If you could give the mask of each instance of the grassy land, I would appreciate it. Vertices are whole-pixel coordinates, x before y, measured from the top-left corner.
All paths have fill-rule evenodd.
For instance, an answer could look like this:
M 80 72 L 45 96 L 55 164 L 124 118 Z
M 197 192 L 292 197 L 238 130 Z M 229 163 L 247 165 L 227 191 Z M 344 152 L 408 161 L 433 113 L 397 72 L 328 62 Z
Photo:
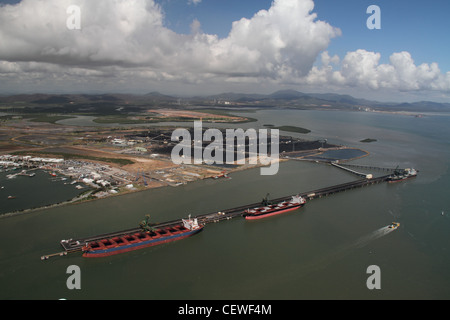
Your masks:
M 73 116 L 52 115 L 46 114 L 21 114 L 19 115 L 8 115 L 0 116 L 0 121 L 4 121 L 19 120 L 26 119 L 33 122 L 43 122 L 47 123 L 54 124 L 58 121 L 67 119 L 74 118 Z
M 199 121 L 200 119 L 193 118 L 180 116 L 181 117 L 163 117 L 159 118 L 150 116 L 142 117 L 142 115 L 140 119 L 130 119 L 129 116 L 124 114 L 125 115 L 114 115 L 102 116 L 92 120 L 96 123 L 107 124 L 146 124 L 166 122 L 186 122 Z M 230 116 L 237 117 L 237 116 L 229 114 L 222 110 L 215 110 L 211 109 L 203 110 L 202 108 L 201 112 L 211 114 L 211 117 L 202 120 L 205 122 L 237 123 L 252 122 L 257 119 L 249 118 L 239 121 L 226 121 L 226 119 L 219 116 Z M 214 117 L 215 114 L 219 117 Z M 192 110 L 195 111 L 200 111 L 198 110 Z
M 311 130 L 305 128 L 293 126 L 280 126 L 276 127 L 272 125 L 264 125 L 273 129 L 278 129 L 281 131 L 298 133 L 305 134 L 307 134 L 311 132 Z
M 93 122 L 103 124 L 142 124 L 153 123 L 160 122 L 156 120 L 144 119 L 135 120 L 133 119 L 129 119 L 127 115 L 111 115 L 109 116 L 102 116 L 94 119 Z
M 368 143 L 375 142 L 378 140 L 376 139 L 369 138 L 359 141 L 363 143 Z
M 65 116 L 55 115 L 51 115 L 43 114 L 45 115 L 41 115 L 35 118 L 33 118 L 29 121 L 36 122 L 44 122 L 54 124 L 58 121 L 63 120 L 74 118 L 76 117 L 71 116 Z
M 230 113 L 230 110 L 226 109 L 223 109 L 215 108 L 213 109 L 193 109 L 189 111 L 195 111 L 202 112 L 214 115 L 226 116 L 231 117 L 241 117 Z M 258 119 L 248 117 L 244 117 L 246 118 L 246 120 L 236 121 L 238 122 L 228 121 L 231 123 L 241 123 L 256 122 L 257 120 Z M 253 113 L 256 111 L 249 109 L 244 109 L 240 110 L 233 110 L 233 112 L 238 112 L 236 113 L 242 112 L 249 113 Z M 217 121 L 219 121 L 223 122 L 223 118 L 218 118 Z

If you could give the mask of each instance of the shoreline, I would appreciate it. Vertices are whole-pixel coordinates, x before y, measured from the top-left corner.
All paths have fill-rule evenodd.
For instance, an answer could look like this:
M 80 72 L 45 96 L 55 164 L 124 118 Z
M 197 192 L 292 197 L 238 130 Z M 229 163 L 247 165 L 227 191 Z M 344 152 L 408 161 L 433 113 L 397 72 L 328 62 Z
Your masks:
M 0 219 L 12 217 L 19 215 L 29 214 L 35 212 L 64 206 L 75 205 L 106 199 L 134 193 L 142 192 L 159 188 L 170 187 L 172 186 L 165 185 L 161 186 L 156 186 L 143 189 L 127 190 L 120 193 L 114 194 L 110 194 L 107 196 L 98 198 L 82 199 L 91 195 L 96 190 L 92 190 L 87 193 L 86 196 L 77 197 L 70 200 L 65 201 L 53 204 L 35 208 L 30 208 L 9 212 L 0 214 Z
M 148 191 L 160 188 L 167 188 L 176 187 L 203 180 L 213 179 L 215 176 L 211 176 L 189 181 L 180 185 L 158 185 L 150 187 L 138 188 L 124 190 L 116 194 L 110 193 L 104 197 L 100 197 L 85 199 L 92 195 L 95 191 L 102 192 L 95 189 L 69 200 L 53 204 L 35 208 L 29 208 L 0 214 L 0 219 L 4 219 L 21 215 L 30 214 L 36 212 L 65 206 L 82 204 L 94 201 L 102 200 L 126 195 L 135 193 Z M 246 164 L 230 170 L 226 175 L 251 169 L 256 169 L 264 166 L 260 164 L 254 165 Z M 338 149 L 357 149 L 365 152 L 367 154 L 357 157 L 339 160 L 345 162 L 359 159 L 370 155 L 370 153 L 359 148 L 344 147 Z M 283 158 L 278 158 L 279 163 L 290 161 L 295 161 L 295 159 Z M 329 149 L 319 151 L 315 154 L 322 154 Z M 335 147 L 330 149 L 336 149 Z
M 213 176 L 189 181 L 179 185 L 171 185 L 167 184 L 163 185 L 157 185 L 149 187 L 144 187 L 129 189 L 125 189 L 122 191 L 115 194 L 114 193 L 110 193 L 106 196 L 87 199 L 83 199 L 90 196 L 97 191 L 98 193 L 103 191 L 94 189 L 72 199 L 61 202 L 34 208 L 29 208 L 3 213 L 0 214 L 0 219 L 12 217 L 31 213 L 48 209 L 51 209 L 68 205 L 74 205 L 116 197 L 136 193 L 148 191 L 160 188 L 172 188 L 184 185 L 202 180 L 213 179 Z M 250 165 L 247 168 L 245 164 L 241 166 L 233 169 L 226 173 L 228 175 L 232 173 L 238 172 L 250 169 L 261 167 L 261 165 Z M 280 158 L 280 162 L 284 161 Z

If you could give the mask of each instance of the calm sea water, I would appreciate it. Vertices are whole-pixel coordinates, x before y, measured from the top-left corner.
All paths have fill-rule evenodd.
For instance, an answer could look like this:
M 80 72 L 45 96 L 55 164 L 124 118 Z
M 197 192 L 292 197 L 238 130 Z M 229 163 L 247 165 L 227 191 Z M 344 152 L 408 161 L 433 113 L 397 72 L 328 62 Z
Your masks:
M 185 240 L 102 259 L 86 259 L 77 254 L 41 262 L 40 255 L 61 251 L 59 240 L 92 235 L 135 227 L 146 213 L 156 222 L 216 211 L 261 200 L 268 192 L 274 198 L 354 180 L 353 176 L 336 168 L 314 163 L 284 162 L 276 176 L 261 176 L 258 169 L 233 174 L 231 180 L 205 180 L 174 188 L 163 188 L 86 203 L 56 208 L 8 218 L 0 219 L 0 299 L 317 299 L 450 299 L 450 171 L 450 117 L 428 115 L 422 119 L 409 116 L 365 113 L 304 111 L 265 111 L 249 114 L 260 121 L 243 126 L 261 128 L 265 124 L 302 126 L 312 130 L 310 138 L 326 138 L 332 143 L 339 143 L 364 149 L 371 154 L 355 162 L 390 167 L 413 167 L 421 171 L 416 179 L 396 184 L 382 184 L 354 190 L 311 201 L 302 209 L 280 216 L 252 222 L 239 219 L 209 225 L 199 234 Z M 81 268 L 81 290 L 68 290 L 66 269 L 72 264 Z M 381 270 L 381 290 L 370 291 L 367 287 L 367 267 L 377 265 Z M 389 233 L 383 228 L 393 221 L 401 222 L 401 228 Z M 377 142 L 365 144 L 358 141 L 373 137 Z
M 0 172 L 0 215 L 6 213 L 14 212 L 32 208 L 37 208 L 63 202 L 70 200 L 80 194 L 80 190 L 76 189 L 74 185 L 70 184 L 71 180 L 69 179 L 62 180 L 64 176 L 53 177 L 47 172 L 39 170 L 27 170 L 27 174 L 35 173 L 34 177 L 18 175 L 10 180 L 7 175 L 14 175 L 21 172 L 22 168 Z M 14 197 L 14 199 L 8 199 L 9 196 Z

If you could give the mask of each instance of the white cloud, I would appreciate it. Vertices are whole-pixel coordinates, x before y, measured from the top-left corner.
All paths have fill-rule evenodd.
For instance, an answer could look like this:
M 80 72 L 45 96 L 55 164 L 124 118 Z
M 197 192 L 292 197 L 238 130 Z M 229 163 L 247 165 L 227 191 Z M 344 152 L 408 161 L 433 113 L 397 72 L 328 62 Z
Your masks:
M 233 23 L 232 28 L 227 38 L 219 39 L 216 35 L 202 34 L 199 21 L 195 20 L 191 26 L 192 35 L 179 35 L 162 26 L 164 17 L 161 8 L 151 0 L 23 0 L 19 5 L 0 7 L 0 59 L 11 62 L 31 61 L 87 68 L 97 68 L 107 66 L 118 66 L 125 68 L 139 66 L 159 75 L 171 79 L 177 76 L 181 71 L 199 79 L 213 75 L 224 79 L 244 77 L 259 77 L 275 79 L 287 76 L 304 76 L 310 69 L 320 51 L 327 47 L 331 38 L 339 34 L 339 30 L 324 22 L 316 20 L 316 15 L 311 13 L 314 3 L 310 0 L 275 0 L 269 10 L 261 10 L 250 19 L 244 18 Z M 66 26 L 67 15 L 66 10 L 68 6 L 75 4 L 81 8 L 81 30 L 68 30 Z
M 360 49 L 353 52 L 348 52 L 341 63 L 332 68 L 329 64 L 330 59 L 328 53 L 324 53 L 325 58 L 322 58 L 322 67 L 314 67 L 305 79 L 306 83 L 310 85 L 327 83 L 326 84 L 344 87 L 358 87 L 371 90 L 394 89 L 400 91 L 408 91 L 431 90 L 450 91 L 450 73 L 442 74 L 437 63 L 416 65 L 410 53 L 405 51 L 397 53 L 393 53 L 390 57 L 389 64 L 379 64 L 381 54 Z M 304 80 L 299 79 L 300 83 Z
M 268 75 L 276 78 L 278 70 L 286 68 L 294 73 L 305 74 L 311 67 L 318 53 L 326 48 L 331 38 L 339 34 L 338 30 L 321 21 L 315 21 L 315 14 L 310 14 L 314 3 L 310 0 L 276 0 L 269 10 L 261 10 L 252 18 L 234 22 L 229 36 L 223 40 L 214 35 L 201 34 L 200 23 L 195 20 L 192 26 L 194 36 L 179 35 L 164 27 L 162 9 L 151 0 L 100 0 L 96 1 L 82 0 L 25 0 L 17 6 L 7 6 L 0 9 L 0 39 L 3 44 L 0 49 L 0 58 L 9 61 L 33 61 L 52 62 L 63 65 L 139 65 L 150 68 L 163 69 L 170 74 L 177 71 L 181 60 L 183 69 L 189 69 L 191 60 L 193 66 L 191 73 L 208 72 L 223 74 L 240 74 L 244 73 Z M 80 7 L 82 14 L 82 31 L 67 30 L 66 25 L 66 8 L 74 3 Z M 202 70 L 197 69 L 200 61 L 203 66 Z
M 347 53 L 342 59 L 337 56 L 330 57 L 326 50 L 331 40 L 341 34 L 340 30 L 316 18 L 313 0 L 275 0 L 269 9 L 259 11 L 251 18 L 243 18 L 232 23 L 228 36 L 224 38 L 202 32 L 200 21 L 194 20 L 191 25 L 191 35 L 178 34 L 164 26 L 164 13 L 160 6 L 151 0 L 23 0 L 20 4 L 0 6 L 0 80 L 2 88 L 24 85 L 46 87 L 57 86 L 61 88 L 84 84 L 88 87 L 97 85 L 100 90 L 113 90 L 118 86 L 132 90 L 133 85 L 138 85 L 140 91 L 147 84 L 166 83 L 178 88 L 184 84 L 207 84 L 209 89 L 217 84 L 218 91 L 225 84 L 234 84 L 240 89 L 245 84 L 275 85 L 291 84 L 339 88 L 360 87 L 376 90 L 386 89 L 450 91 L 450 73 L 442 74 L 436 63 L 416 65 L 408 52 L 393 53 L 388 64 L 380 64 L 381 54 L 362 50 Z M 81 30 L 70 30 L 65 26 L 68 16 L 66 9 L 71 5 L 78 5 L 81 10 Z M 193 5 L 201 2 L 190 0 Z

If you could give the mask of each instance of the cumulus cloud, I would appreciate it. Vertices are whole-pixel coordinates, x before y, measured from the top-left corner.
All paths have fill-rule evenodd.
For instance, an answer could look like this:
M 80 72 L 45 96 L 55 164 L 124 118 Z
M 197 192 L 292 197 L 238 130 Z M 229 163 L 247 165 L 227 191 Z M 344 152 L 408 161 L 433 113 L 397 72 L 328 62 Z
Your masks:
M 199 84 L 254 83 L 289 84 L 352 87 L 362 86 L 370 89 L 395 88 L 402 90 L 450 90 L 450 73 L 442 74 L 436 63 L 416 65 L 408 52 L 393 53 L 388 64 L 379 64 L 381 54 L 362 50 L 347 53 L 342 59 L 336 56 L 331 57 L 326 51 L 332 39 L 341 35 L 341 30 L 321 20 L 313 12 L 314 4 L 313 0 L 274 0 L 269 10 L 261 10 L 250 18 L 243 18 L 232 23 L 228 36 L 224 38 L 202 32 L 200 20 L 193 20 L 190 34 L 178 34 L 165 26 L 163 9 L 153 0 L 22 0 L 19 4 L 0 6 L 0 79 L 3 85 L 34 83 L 62 86 L 61 79 L 70 84 L 89 83 L 101 85 L 139 83 L 142 87 L 146 81 Z M 65 24 L 69 16 L 66 11 L 71 4 L 81 8 L 81 30 L 69 30 Z M 192 4 L 199 4 L 200 0 L 188 0 Z
M 326 83 L 342 87 L 360 87 L 373 90 L 392 89 L 403 91 L 433 90 L 446 91 L 450 91 L 450 72 L 443 74 L 440 70 L 437 63 L 416 65 L 410 53 L 405 51 L 392 54 L 389 59 L 390 64 L 380 64 L 381 54 L 360 49 L 355 51 L 347 53 L 341 63 L 335 63 L 335 66 L 330 66 L 331 59 L 326 51 L 322 56 L 322 66 L 312 68 L 305 80 L 299 79 L 300 82 L 304 81 L 309 84 L 322 84 Z M 334 56 L 335 62 L 338 62 L 338 57 Z
M 229 36 L 223 39 L 201 32 L 199 22 L 195 20 L 192 25 L 192 35 L 179 35 L 164 27 L 162 9 L 152 0 L 24 0 L 17 5 L 0 7 L 0 58 L 9 62 L 30 61 L 53 63 L 60 65 L 95 66 L 116 65 L 125 67 L 130 66 L 139 66 L 150 68 L 154 71 L 162 70 L 169 74 L 177 73 L 180 69 L 200 75 L 204 73 L 231 76 L 259 76 L 277 78 L 287 73 L 299 75 L 306 74 L 314 62 L 318 53 L 327 47 L 331 38 L 339 34 L 339 30 L 324 22 L 316 20 L 316 15 L 311 13 L 314 6 L 312 0 L 275 0 L 269 10 L 261 10 L 250 19 L 244 18 L 233 23 Z M 68 30 L 66 26 L 67 14 L 67 6 L 77 4 L 81 9 L 82 30 Z
M 14 6 L 5 6 L 0 8 L 0 58 L 9 61 L 35 61 L 69 65 L 74 64 L 81 65 L 134 64 L 148 61 L 148 55 L 141 49 L 145 49 L 140 42 L 145 41 L 147 37 L 146 31 L 152 32 L 154 41 L 163 54 L 164 46 L 160 42 L 158 31 L 167 30 L 162 27 L 162 14 L 160 9 L 155 3 L 142 0 L 122 1 L 113 0 L 110 5 L 108 1 L 70 0 L 25 0 Z M 69 17 L 66 12 L 67 8 L 74 3 L 81 8 L 81 30 L 69 30 L 66 25 L 66 21 Z M 157 53 L 153 52 L 153 56 L 157 58 Z

